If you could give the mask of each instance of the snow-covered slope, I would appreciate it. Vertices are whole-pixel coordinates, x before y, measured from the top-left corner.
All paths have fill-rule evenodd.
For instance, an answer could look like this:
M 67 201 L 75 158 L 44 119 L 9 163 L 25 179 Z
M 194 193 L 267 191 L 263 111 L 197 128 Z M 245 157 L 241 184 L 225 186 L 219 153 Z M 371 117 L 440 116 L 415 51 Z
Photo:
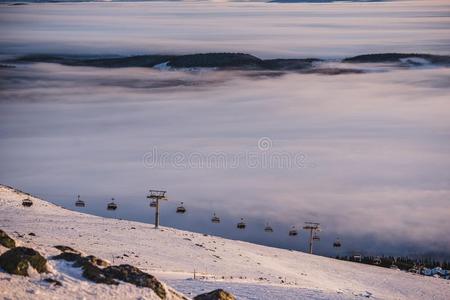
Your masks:
M 104 218 L 71 211 L 30 196 L 34 203 L 32 207 L 23 207 L 20 202 L 28 195 L 7 187 L 0 186 L 0 227 L 23 245 L 29 245 L 47 256 L 58 253 L 53 245 L 65 245 L 108 260 L 116 264 L 128 263 L 156 276 L 179 291 L 191 296 L 218 288 L 223 288 L 235 294 L 240 299 L 351 299 L 363 297 L 378 299 L 446 299 L 450 293 L 450 281 L 436 278 L 425 277 L 398 271 L 337 260 L 288 250 L 274 248 L 169 228 L 154 229 L 152 225 L 142 223 Z M 63 287 L 53 287 L 41 286 L 26 278 L 0 273 L 0 294 L 10 298 L 72 298 L 76 296 L 88 298 L 152 298 L 151 290 L 140 289 L 128 284 L 111 287 L 86 281 L 62 263 L 51 261 L 52 266 L 63 281 Z M 30 231 L 37 236 L 29 236 Z M 193 281 L 194 271 L 197 279 Z

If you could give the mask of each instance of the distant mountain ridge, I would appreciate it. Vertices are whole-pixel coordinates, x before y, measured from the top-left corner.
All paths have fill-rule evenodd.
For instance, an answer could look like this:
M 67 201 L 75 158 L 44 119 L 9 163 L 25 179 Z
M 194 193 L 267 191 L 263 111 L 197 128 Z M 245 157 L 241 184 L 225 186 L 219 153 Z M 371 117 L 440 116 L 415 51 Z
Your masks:
M 303 69 L 311 67 L 312 63 L 321 60 L 313 58 L 301 59 L 269 59 L 265 60 L 249 54 L 241 53 L 200 53 L 198 54 L 176 55 L 142 55 L 123 57 L 107 57 L 91 58 L 80 56 L 50 55 L 43 54 L 29 55 L 23 56 L 13 60 L 10 62 L 41 62 L 56 63 L 73 66 L 87 66 L 109 68 L 136 67 L 154 67 L 161 64 L 166 63 L 168 67 L 175 68 L 220 68 L 224 69 L 228 68 L 270 70 L 284 70 Z
M 262 59 L 250 54 L 242 53 L 224 53 L 203 53 L 180 55 L 142 55 L 118 57 L 104 56 L 88 57 L 90 56 L 78 56 L 43 54 L 35 54 L 22 56 L 8 61 L 10 63 L 34 63 L 39 62 L 54 63 L 71 66 L 81 66 L 105 68 L 114 68 L 137 67 L 167 69 L 180 69 L 213 68 L 223 70 L 245 70 L 268 71 L 291 71 L 314 72 L 334 75 L 344 73 L 361 73 L 362 69 L 356 69 L 345 67 L 317 67 L 317 63 L 328 61 L 318 58 L 268 59 Z M 450 55 L 442 55 L 406 53 L 380 53 L 378 54 L 366 54 L 345 58 L 337 62 L 357 64 L 358 63 L 395 63 L 412 66 L 429 65 L 450 66 Z
M 368 54 L 355 56 L 353 57 L 345 58 L 342 62 L 361 63 L 376 63 L 399 62 L 405 59 L 414 58 L 418 58 L 426 60 L 433 64 L 446 65 L 450 65 L 450 56 L 446 55 L 419 54 L 415 53 L 382 53 L 378 54 Z

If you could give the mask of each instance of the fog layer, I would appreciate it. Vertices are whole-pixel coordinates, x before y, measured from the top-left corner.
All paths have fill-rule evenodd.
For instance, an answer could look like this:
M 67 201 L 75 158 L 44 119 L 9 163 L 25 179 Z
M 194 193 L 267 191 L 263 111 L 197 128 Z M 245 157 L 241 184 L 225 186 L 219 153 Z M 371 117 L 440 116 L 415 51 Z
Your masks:
M 192 212 L 205 212 L 190 222 L 207 222 L 213 210 L 230 217 L 230 225 L 241 217 L 280 224 L 280 235 L 285 236 L 287 228 L 309 220 L 322 221 L 328 235 L 345 237 L 372 236 L 374 242 L 382 240 L 395 246 L 407 243 L 415 244 L 414 250 L 449 248 L 449 241 L 444 234 L 448 229 L 450 163 L 448 83 L 450 69 L 392 70 L 388 72 L 335 76 L 294 74 L 277 77 L 252 79 L 239 73 L 206 71 L 200 73 L 156 71 L 141 69 L 102 69 L 37 64 L 4 70 L 2 75 L 0 150 L 2 165 L 0 181 L 23 187 L 71 206 L 76 193 L 105 204 L 109 197 L 115 197 L 130 217 L 152 221 L 150 209 L 131 209 L 148 205 L 144 197 L 148 188 L 167 188 L 173 204 L 183 200 Z M 264 164 L 263 157 L 281 153 L 290 158 L 301 157 L 300 164 Z M 217 152 L 225 155 L 227 163 L 201 164 Z M 258 145 L 261 138 L 268 138 L 269 147 Z M 164 223 L 179 222 L 170 214 Z M 356 242 L 353 247 L 372 248 Z M 165 86 L 160 82 L 181 84 Z M 157 164 L 152 163 L 151 156 L 155 156 Z

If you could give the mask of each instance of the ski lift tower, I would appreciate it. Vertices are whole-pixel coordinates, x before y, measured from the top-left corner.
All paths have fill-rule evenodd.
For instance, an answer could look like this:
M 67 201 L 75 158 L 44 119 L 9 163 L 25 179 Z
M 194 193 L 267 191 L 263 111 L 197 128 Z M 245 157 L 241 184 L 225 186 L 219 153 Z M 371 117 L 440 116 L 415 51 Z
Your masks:
M 159 201 L 162 200 L 167 200 L 166 195 L 165 197 L 166 191 L 154 190 L 149 190 L 149 196 L 148 194 L 147 198 L 153 201 L 156 201 L 155 214 L 155 228 L 156 230 L 159 226 Z
M 313 248 L 314 236 L 316 236 L 316 233 L 320 231 L 320 223 L 312 222 L 305 222 L 305 224 L 303 227 L 304 230 L 308 230 L 310 231 L 309 240 L 309 253 L 312 254 L 313 252 Z

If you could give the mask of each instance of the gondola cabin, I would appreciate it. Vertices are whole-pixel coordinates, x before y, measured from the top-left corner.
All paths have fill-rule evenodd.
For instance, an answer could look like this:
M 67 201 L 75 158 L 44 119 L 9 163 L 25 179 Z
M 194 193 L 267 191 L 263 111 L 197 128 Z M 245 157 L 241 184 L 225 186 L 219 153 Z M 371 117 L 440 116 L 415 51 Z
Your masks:
M 78 195 L 77 200 L 75 203 L 75 206 L 78 207 L 85 207 L 85 203 L 84 201 L 80 199 L 80 195 Z
M 336 248 L 340 248 L 341 247 L 341 243 L 339 239 L 336 239 L 333 244 L 333 247 Z
M 315 234 L 313 237 L 313 240 L 316 241 L 320 241 L 320 237 L 319 236 Z
M 150 202 L 150 207 L 156 208 L 157 204 L 157 202 L 158 201 L 154 200 Z
M 294 225 L 290 231 L 289 229 L 289 236 L 296 236 L 298 235 L 298 231 L 295 227 Z
M 245 229 L 246 227 L 246 225 L 244 221 L 243 222 L 243 218 L 240 219 L 242 220 L 238 223 L 237 224 L 237 228 L 240 229 Z
M 183 202 L 181 202 L 179 206 L 176 209 L 176 213 L 181 214 L 182 214 L 186 213 L 186 209 L 183 204 Z
M 267 224 L 264 229 L 264 231 L 268 233 L 272 233 L 273 232 L 273 228 L 268 224 Z
M 213 213 L 213 215 L 211 219 L 211 222 L 216 224 L 220 223 L 220 218 L 215 214 L 217 213 Z
M 114 211 L 118 208 L 117 204 L 114 203 L 114 199 L 113 197 L 110 203 L 108 203 L 107 208 L 107 210 Z
M 22 204 L 24 207 L 31 207 L 33 204 L 32 200 L 28 198 L 27 199 L 23 199 Z

